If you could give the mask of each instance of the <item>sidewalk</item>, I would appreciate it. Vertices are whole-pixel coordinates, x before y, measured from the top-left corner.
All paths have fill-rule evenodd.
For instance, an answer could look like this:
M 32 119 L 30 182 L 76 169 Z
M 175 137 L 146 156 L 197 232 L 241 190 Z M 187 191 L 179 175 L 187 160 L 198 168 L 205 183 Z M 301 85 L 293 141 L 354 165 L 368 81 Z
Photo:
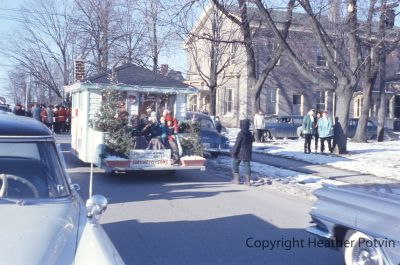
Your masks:
M 375 176 L 370 174 L 363 174 L 359 172 L 355 171 L 346 170 L 335 168 L 331 166 L 323 165 L 317 165 L 295 159 L 282 157 L 274 155 L 266 154 L 262 154 L 253 152 L 252 159 L 253 161 L 284 169 L 290 170 L 298 172 L 305 174 L 309 174 L 318 176 L 333 180 L 335 180 L 350 184 L 371 183 L 381 184 L 388 183 L 393 183 L 395 180 Z

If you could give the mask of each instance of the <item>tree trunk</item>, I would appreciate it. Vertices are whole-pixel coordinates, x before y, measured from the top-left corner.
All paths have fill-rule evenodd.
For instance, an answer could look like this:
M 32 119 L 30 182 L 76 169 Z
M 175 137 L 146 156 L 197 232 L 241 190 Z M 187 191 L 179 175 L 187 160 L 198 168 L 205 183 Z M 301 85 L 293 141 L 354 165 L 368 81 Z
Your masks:
M 212 87 L 208 88 L 210 89 L 210 110 L 209 108 L 210 115 L 215 116 L 216 116 L 216 97 L 217 91 L 216 87 Z
M 335 153 L 339 154 L 343 154 L 347 153 L 347 133 L 349 113 L 349 109 L 352 98 L 353 92 L 349 85 L 344 81 L 340 81 L 336 89 L 336 113 L 334 129 L 334 149 Z
M 255 87 L 255 89 L 253 89 L 257 92 L 255 92 L 255 96 L 253 98 L 253 113 L 254 115 L 260 111 L 261 109 L 261 102 L 260 98 L 261 94 L 261 91 L 257 91 L 259 90 Z
M 380 59 L 379 66 L 379 85 L 380 89 L 379 98 L 378 121 L 377 132 L 377 141 L 380 142 L 384 141 L 384 129 L 386 114 L 386 99 L 385 95 L 386 83 L 386 56 L 382 54 Z
M 153 71 L 156 75 L 158 68 L 158 53 L 157 34 L 156 21 L 154 21 L 153 24 L 153 48 L 152 46 L 153 52 Z
M 367 80 L 364 85 L 363 92 L 363 102 L 361 110 L 361 115 L 360 115 L 355 135 L 353 139 L 354 142 L 366 142 L 367 140 L 367 124 L 369 116 L 369 110 L 370 112 L 372 93 L 373 85 L 373 81 L 368 78 L 365 78 L 369 80 Z

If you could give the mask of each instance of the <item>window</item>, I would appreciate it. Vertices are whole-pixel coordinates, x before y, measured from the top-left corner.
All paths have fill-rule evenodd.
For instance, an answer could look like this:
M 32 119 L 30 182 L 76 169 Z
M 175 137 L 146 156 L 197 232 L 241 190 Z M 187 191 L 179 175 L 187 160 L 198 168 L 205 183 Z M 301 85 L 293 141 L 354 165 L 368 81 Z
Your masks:
M 386 106 L 386 112 L 385 114 L 388 118 L 390 114 L 390 99 L 386 99 L 386 104 L 385 108 Z
M 207 129 L 211 128 L 215 128 L 214 124 L 211 120 L 207 119 L 199 119 L 200 127 L 203 128 L 207 128 Z
M 235 57 L 236 59 L 236 54 L 238 46 L 236 43 L 232 43 L 230 46 L 229 55 L 229 64 L 232 65 L 236 64 Z
M 374 128 L 374 124 L 370 121 L 367 122 L 367 127 L 372 128 Z
M 294 94 L 292 100 L 292 105 L 293 103 L 292 110 L 292 114 L 295 115 L 303 115 L 303 105 L 302 95 Z
M 275 54 L 276 53 L 278 52 L 279 48 L 279 44 L 276 44 L 272 42 L 268 42 L 267 45 L 267 52 L 266 50 L 267 56 L 267 62 L 269 62 Z M 276 66 L 279 66 L 281 64 L 281 60 L 282 54 L 281 56 L 276 64 Z
M 293 97 L 293 102 L 292 100 L 293 105 L 301 105 L 301 95 L 298 95 L 294 94 Z
M 220 103 L 220 113 L 223 115 L 225 115 L 233 112 L 233 89 L 231 88 L 222 88 L 218 89 L 218 99 Z
M 327 66 L 327 62 L 324 56 L 323 55 L 322 51 L 320 46 L 318 45 L 316 48 L 316 54 L 317 66 L 320 67 L 325 67 Z
M 276 114 L 277 104 L 277 90 L 276 88 L 272 88 L 267 90 L 267 95 L 266 110 L 266 114 Z
M 363 98 L 359 97 L 358 96 L 355 100 L 354 105 L 354 117 L 356 118 L 360 117 L 361 113 L 362 106 L 363 102 Z
M 226 88 L 225 91 L 224 110 L 224 114 L 231 113 L 232 113 L 233 101 L 233 90 L 229 88 Z
M 197 95 L 191 95 L 190 98 L 189 103 L 190 101 L 189 107 L 191 111 L 197 111 L 198 108 Z
M 400 95 L 396 95 L 395 97 L 394 104 L 394 117 L 396 118 L 400 118 Z
M 349 122 L 349 126 L 352 127 L 356 127 L 358 123 L 358 120 L 352 119 L 350 119 Z
M 22 182 L 16 181 L 10 178 L 8 182 L 7 192 L 4 197 L 13 198 L 55 198 L 69 196 L 69 189 L 67 179 L 66 179 L 54 145 L 46 142 L 14 143 L 2 142 L 0 145 L 0 169 L 2 173 L 18 177 L 24 181 L 28 181 L 32 185 L 27 185 Z
M 326 102 L 325 91 L 317 91 L 316 100 L 316 110 L 319 111 L 326 110 Z

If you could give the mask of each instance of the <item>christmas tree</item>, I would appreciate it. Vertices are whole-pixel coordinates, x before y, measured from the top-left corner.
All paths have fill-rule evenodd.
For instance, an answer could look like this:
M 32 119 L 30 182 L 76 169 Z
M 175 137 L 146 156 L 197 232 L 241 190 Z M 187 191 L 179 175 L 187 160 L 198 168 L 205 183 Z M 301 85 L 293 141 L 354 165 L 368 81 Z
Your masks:
M 125 118 L 120 116 L 118 112 L 121 106 L 121 97 L 119 92 L 111 87 L 103 91 L 103 97 L 102 104 L 99 110 L 95 115 L 91 123 L 94 129 L 105 133 L 105 143 L 106 147 L 105 150 L 106 154 L 110 154 L 125 157 L 129 157 L 129 151 L 132 146 L 132 139 L 129 127 L 128 126 L 128 120 Z
M 203 156 L 203 147 L 201 143 L 200 142 L 200 125 L 198 122 L 192 121 L 186 121 L 180 123 L 180 131 L 184 133 L 179 137 L 183 151 L 183 155 L 193 156 L 194 155 L 199 156 Z

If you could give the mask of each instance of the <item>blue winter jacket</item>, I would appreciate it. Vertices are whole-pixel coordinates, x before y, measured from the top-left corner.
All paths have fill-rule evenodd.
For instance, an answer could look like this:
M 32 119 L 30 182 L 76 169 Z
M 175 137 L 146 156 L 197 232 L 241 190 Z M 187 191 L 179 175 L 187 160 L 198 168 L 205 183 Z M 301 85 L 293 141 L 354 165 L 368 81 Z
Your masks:
M 320 138 L 324 138 L 333 136 L 333 126 L 332 119 L 329 117 L 325 118 L 321 117 L 318 121 L 318 133 Z

